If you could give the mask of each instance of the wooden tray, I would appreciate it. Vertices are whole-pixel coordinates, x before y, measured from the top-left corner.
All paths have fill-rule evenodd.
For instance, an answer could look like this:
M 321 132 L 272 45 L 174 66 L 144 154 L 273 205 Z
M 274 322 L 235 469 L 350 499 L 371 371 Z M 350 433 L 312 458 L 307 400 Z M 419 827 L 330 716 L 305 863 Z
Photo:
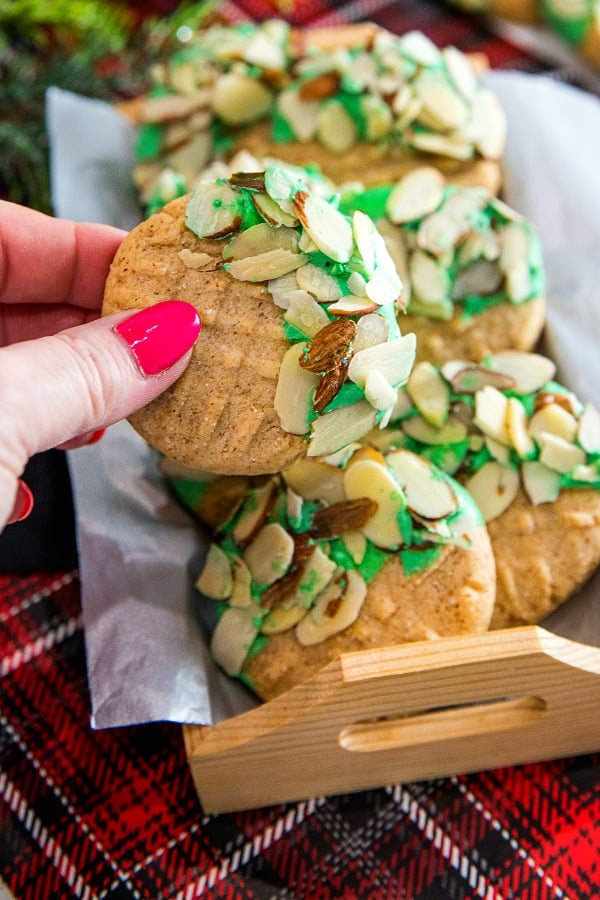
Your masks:
M 600 748 L 600 649 L 556 636 L 540 627 L 527 626 L 470 637 L 443 639 L 346 654 L 300 686 L 251 711 L 212 726 L 184 726 L 184 740 L 194 782 L 206 813 L 247 809 L 326 794 L 346 793 L 401 781 L 418 780 L 592 752 Z

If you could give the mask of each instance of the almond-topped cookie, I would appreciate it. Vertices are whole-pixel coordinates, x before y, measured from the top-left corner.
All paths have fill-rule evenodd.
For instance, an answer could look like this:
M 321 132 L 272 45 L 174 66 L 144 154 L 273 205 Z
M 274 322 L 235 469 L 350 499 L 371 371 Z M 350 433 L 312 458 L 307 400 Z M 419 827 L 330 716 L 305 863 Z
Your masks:
M 384 238 L 404 284 L 404 297 L 407 313 L 400 316 L 401 328 L 417 335 L 417 358 L 439 364 L 452 359 L 480 360 L 488 353 L 506 349 L 531 350 L 539 339 L 545 320 L 545 275 L 540 241 L 531 223 L 502 201 L 483 189 L 448 184 L 443 175 L 433 167 L 427 166 L 415 170 L 394 184 L 348 191 L 343 195 L 341 208 L 348 213 L 359 208 L 373 219 Z
M 370 448 L 350 447 L 335 456 L 300 460 L 279 475 L 269 476 L 252 484 L 219 528 L 196 584 L 205 604 L 216 603 L 217 623 L 210 640 L 213 657 L 228 674 L 243 678 L 261 698 L 269 699 L 301 682 L 343 652 L 488 630 L 494 599 L 494 564 L 489 539 L 479 512 L 467 492 L 458 483 L 412 452 L 401 449 L 383 454 Z
M 424 456 L 461 481 L 476 501 L 488 526 L 497 567 L 497 595 L 491 628 L 536 623 L 558 607 L 586 581 L 600 563 L 600 415 L 592 405 L 582 403 L 568 390 L 554 380 L 555 363 L 539 354 L 505 351 L 489 356 L 479 365 L 458 360 L 436 367 L 425 361 L 416 364 L 394 414 L 394 423 L 383 432 L 369 434 L 365 443 L 386 450 L 402 447 Z
M 383 428 L 410 373 L 415 355 L 415 335 L 401 335 L 395 312 L 403 287 L 384 242 L 369 218 L 359 211 L 347 217 L 336 208 L 336 197 L 326 199 L 299 179 L 295 170 L 278 167 L 200 183 L 188 198 L 179 198 L 135 228 L 122 243 L 107 278 L 103 312 L 107 314 L 175 297 L 196 305 L 204 328 L 184 375 L 157 399 L 129 419 L 146 441 L 174 461 L 220 474 L 253 475 L 278 471 L 303 455 L 316 456 L 335 452 L 378 426 Z
M 214 26 L 200 31 L 165 64 L 153 68 L 154 88 L 129 111 L 139 122 L 135 179 L 143 202 L 153 208 L 194 188 L 199 173 L 215 158 L 227 158 L 244 148 L 259 157 L 272 156 L 297 165 L 315 164 L 339 183 L 357 179 L 368 184 L 394 180 L 429 159 L 457 182 L 480 184 L 497 193 L 506 136 L 505 114 L 495 94 L 483 87 L 468 58 L 455 47 L 437 48 L 423 33 L 413 32 L 398 36 L 370 24 L 321 30 L 296 31 L 279 19 L 257 24 Z

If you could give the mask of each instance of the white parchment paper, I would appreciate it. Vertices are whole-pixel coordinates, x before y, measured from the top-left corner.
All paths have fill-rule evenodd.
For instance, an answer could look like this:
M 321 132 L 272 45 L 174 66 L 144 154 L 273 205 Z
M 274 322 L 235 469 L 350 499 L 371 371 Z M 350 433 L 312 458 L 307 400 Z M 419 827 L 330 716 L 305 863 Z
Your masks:
M 245 690 L 221 674 L 211 660 L 193 612 L 188 565 L 199 545 L 193 524 L 171 499 L 155 468 L 153 454 L 125 422 L 113 427 L 99 444 L 70 453 L 77 512 L 84 623 L 94 727 L 106 727 L 157 720 L 209 724 L 254 705 Z M 580 396 L 600 405 L 600 125 L 600 104 L 596 98 L 545 77 L 494 71 L 486 78 L 507 109 L 509 127 L 504 199 L 534 222 L 543 241 L 548 277 L 548 321 L 544 348 L 558 363 L 558 377 Z M 48 95 L 47 113 L 51 145 L 55 213 L 63 217 L 132 227 L 140 218 L 129 182 L 135 134 L 130 123 L 107 105 L 53 88 Z M 600 573 L 584 589 L 544 622 L 545 627 L 584 643 L 600 644 Z

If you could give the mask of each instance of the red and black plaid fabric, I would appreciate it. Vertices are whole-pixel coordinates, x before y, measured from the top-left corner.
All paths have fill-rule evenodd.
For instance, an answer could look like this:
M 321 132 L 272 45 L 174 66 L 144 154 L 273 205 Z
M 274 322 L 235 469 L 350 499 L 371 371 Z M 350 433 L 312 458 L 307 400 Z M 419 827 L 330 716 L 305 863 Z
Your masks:
M 600 757 L 595 755 L 419 783 L 394 785 L 346 796 L 325 797 L 237 814 L 205 816 L 194 790 L 178 726 L 157 724 L 102 731 L 91 730 L 79 586 L 68 493 L 57 454 L 34 461 L 38 507 L 30 521 L 8 528 L 0 539 L 0 571 L 17 558 L 19 573 L 0 574 L 0 876 L 17 900 L 50 900 L 73 897 L 102 900 L 191 900 L 196 897 L 263 898 L 453 900 L 591 900 L 600 896 Z M 514 46 L 494 38 L 479 22 L 426 0 L 390 4 L 383 0 L 360 0 L 345 6 L 313 0 L 243 0 L 223 7 L 231 18 L 263 18 L 278 13 L 297 23 L 333 23 L 349 18 L 371 18 L 395 32 L 420 28 L 440 45 L 452 43 L 466 50 L 486 52 L 494 66 L 535 70 L 543 67 Z

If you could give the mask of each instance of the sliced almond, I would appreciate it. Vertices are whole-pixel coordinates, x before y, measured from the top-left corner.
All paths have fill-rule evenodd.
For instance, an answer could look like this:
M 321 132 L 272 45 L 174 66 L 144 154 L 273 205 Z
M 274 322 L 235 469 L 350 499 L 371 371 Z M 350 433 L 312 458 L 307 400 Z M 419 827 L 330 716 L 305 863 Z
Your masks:
M 597 484 L 600 480 L 600 473 L 596 465 L 590 464 L 583 464 L 585 465 L 580 465 L 573 468 L 570 473 L 570 477 L 578 481 Z
M 253 603 L 251 590 L 252 580 L 252 573 L 242 558 L 236 558 L 234 562 L 233 579 L 233 587 L 229 603 L 231 607 L 246 608 Z
M 227 265 L 227 269 L 230 275 L 238 280 L 256 282 L 266 281 L 280 277 L 298 268 L 304 264 L 306 258 L 301 254 L 293 251 L 282 249 L 274 249 L 257 255 L 230 261 Z
M 348 377 L 360 387 L 364 388 L 369 371 L 375 370 L 381 373 L 391 385 L 395 387 L 406 383 L 410 374 L 414 362 L 416 351 L 416 338 L 414 334 L 408 334 L 392 341 L 369 347 L 353 354 L 348 371 Z
M 478 89 L 478 83 L 472 67 L 464 53 L 452 46 L 448 46 L 443 48 L 441 52 L 449 75 L 452 81 L 466 100 L 471 101 Z
M 473 157 L 473 147 L 469 142 L 458 140 L 437 133 L 417 132 L 411 138 L 411 143 L 414 148 L 423 152 L 441 156 L 445 156 L 454 159 L 465 161 Z
M 314 538 L 330 538 L 339 536 L 347 532 L 362 529 L 377 510 L 377 503 L 367 496 L 354 499 L 349 499 L 321 509 L 315 512 L 310 532 Z
M 231 234 L 240 228 L 242 221 L 242 217 L 238 207 L 238 195 L 226 182 L 201 182 L 192 193 L 186 207 L 186 226 L 200 238 L 216 239 Z
M 528 428 L 530 436 L 538 442 L 545 432 L 561 438 L 570 443 L 575 440 L 578 429 L 578 423 L 574 416 L 556 403 L 550 403 L 543 406 L 531 417 Z
M 298 234 L 293 228 L 281 227 L 275 228 L 265 223 L 259 223 L 241 232 L 230 241 L 224 249 L 222 255 L 225 260 L 240 260 L 250 257 L 256 257 L 277 249 L 283 249 L 294 253 L 298 252 Z
M 292 227 L 297 224 L 297 217 L 290 213 L 284 211 L 268 194 L 260 192 L 251 195 L 252 201 L 259 214 L 263 217 L 268 224 L 275 227 L 280 226 Z
M 366 316 L 371 313 L 373 313 L 378 309 L 380 304 L 374 302 L 366 297 L 361 297 L 353 295 L 346 295 L 328 306 L 328 312 L 336 316 Z
M 432 40 L 422 32 L 416 30 L 404 33 L 400 39 L 399 44 L 402 54 L 408 56 L 417 63 L 425 67 L 439 64 L 440 60 L 440 51 Z
M 214 659 L 228 675 L 234 676 L 240 673 L 251 646 L 258 632 L 256 625 L 257 612 L 255 608 L 233 608 L 229 607 L 223 614 L 218 621 L 211 638 L 210 649 Z
M 277 483 L 276 479 L 272 478 L 265 483 L 250 490 L 247 495 L 232 533 L 232 538 L 238 546 L 242 546 L 251 540 L 258 533 L 271 509 L 274 501 Z
M 444 177 L 439 170 L 429 166 L 425 166 L 415 169 L 400 180 L 391 191 L 386 204 L 386 212 L 390 220 L 395 223 L 402 223 L 409 222 L 427 215 L 437 209 L 443 199 L 446 182 Z
M 509 376 L 514 380 L 513 390 L 522 394 L 528 394 L 538 391 L 554 377 L 556 370 L 555 364 L 548 358 L 538 354 L 515 350 L 505 350 L 491 355 L 488 359 L 487 363 L 491 369 Z
M 296 274 L 297 269 L 275 279 L 271 279 L 268 283 L 267 288 L 277 306 L 283 309 L 287 309 L 289 307 L 291 295 L 299 289 Z
M 303 498 L 298 494 L 288 485 L 286 492 L 286 514 L 290 523 L 294 526 L 301 521 L 303 508 Z
M 453 360 L 448 360 L 442 363 L 440 367 L 440 371 L 444 378 L 450 383 L 452 383 L 454 378 L 458 373 L 475 365 L 473 362 L 455 359 Z
M 381 141 L 385 139 L 390 131 L 393 119 L 391 110 L 388 104 L 380 97 L 374 94 L 363 94 L 360 98 L 360 112 L 364 120 L 364 135 L 366 140 L 373 143 Z
M 313 547 L 311 552 L 304 566 L 300 580 L 294 595 L 285 602 L 285 606 L 298 604 L 302 605 L 305 609 L 311 606 L 316 597 L 323 591 L 332 579 L 337 569 L 337 564 L 318 545 Z
M 450 388 L 436 367 L 426 361 L 421 361 L 415 365 L 408 379 L 407 389 L 410 396 L 423 418 L 435 427 L 441 427 L 447 419 L 450 405 Z
M 418 118 L 424 124 L 437 130 L 448 131 L 459 128 L 465 123 L 468 112 L 468 106 L 461 94 L 444 78 L 443 74 L 429 70 L 425 70 L 414 80 L 412 86 L 416 95 L 422 102 L 422 108 Z
M 261 633 L 269 636 L 282 633 L 288 631 L 307 615 L 307 608 L 301 605 L 297 605 L 286 607 L 281 604 L 270 609 L 267 615 L 262 621 L 260 629 Z
M 521 473 L 524 491 L 532 504 L 537 505 L 549 502 L 553 502 L 558 498 L 560 490 L 560 477 L 557 472 L 549 468 L 539 461 L 531 460 L 523 463 L 521 467 Z
M 343 104 L 336 100 L 329 100 L 322 105 L 318 116 L 317 135 L 321 143 L 332 153 L 343 154 L 352 148 L 358 140 L 358 132 L 357 127 L 353 119 L 346 110 Z
M 296 137 L 301 142 L 308 142 L 314 137 L 318 126 L 321 103 L 316 100 L 311 101 L 307 98 L 301 96 L 297 89 L 287 89 L 278 94 L 277 103 L 280 113 L 290 126 Z
M 505 276 L 505 285 L 507 297 L 513 304 L 517 305 L 524 302 L 531 297 L 532 283 L 528 262 L 521 262 L 506 271 Z
M 344 491 L 343 474 L 341 469 L 322 460 L 303 458 L 294 463 L 283 472 L 283 477 L 287 485 L 306 501 L 320 501 L 330 505 L 342 502 L 346 499 Z
M 492 386 L 502 391 L 515 388 L 515 381 L 511 376 L 484 367 L 471 364 L 455 372 L 449 380 L 453 390 L 458 393 L 469 394 L 474 394 L 486 386 Z
M 202 571 L 195 584 L 196 589 L 205 596 L 215 600 L 223 600 L 230 597 L 233 589 L 233 579 L 231 565 L 227 556 L 219 546 L 213 543 L 209 547 Z
M 586 464 L 586 454 L 583 449 L 554 434 L 542 433 L 537 439 L 540 449 L 540 462 L 557 472 L 566 474 L 576 467 Z
M 215 113 L 227 124 L 238 125 L 258 120 L 264 116 L 271 108 L 273 101 L 272 91 L 263 83 L 256 79 L 238 72 L 230 72 L 219 77 L 216 82 L 212 97 L 212 106 Z
M 372 369 L 368 373 L 365 381 L 364 390 L 365 396 L 369 403 L 376 409 L 380 411 L 389 411 L 390 419 L 397 397 L 397 389 L 392 387 L 384 375 L 377 370 Z
M 528 431 L 528 419 L 526 411 L 523 405 L 517 398 L 509 397 L 507 406 L 506 417 L 506 427 L 509 440 L 511 445 L 515 450 L 521 459 L 526 459 L 535 452 L 535 444 Z
M 294 552 L 294 541 L 288 532 L 278 523 L 271 523 L 262 527 L 256 536 L 244 551 L 244 560 L 250 571 L 254 582 L 260 587 L 271 584 L 286 573 L 291 564 Z
M 284 314 L 285 321 L 294 326 L 311 340 L 320 331 L 329 324 L 329 319 L 325 311 L 309 293 L 304 290 L 299 290 L 289 293 L 289 304 Z
M 355 352 L 386 342 L 389 336 L 389 324 L 385 317 L 376 313 L 363 314 L 356 324 L 356 331 L 353 343 L 353 347 Z
M 300 360 L 304 355 L 307 345 L 300 342 L 291 346 L 286 352 L 281 362 L 274 400 L 274 408 L 279 417 L 281 426 L 283 430 L 293 434 L 303 435 L 309 430 L 308 417 L 310 406 L 310 399 L 319 381 L 318 375 L 305 369 L 300 366 Z
M 302 82 L 298 90 L 298 95 L 302 101 L 311 101 L 328 99 L 334 96 L 339 91 L 341 84 L 341 77 L 339 73 L 333 69 L 329 71 L 322 71 L 315 76 Z
M 409 262 L 409 272 L 413 292 L 424 306 L 439 304 L 448 299 L 450 294 L 450 281 L 448 270 L 437 262 L 428 254 L 421 250 L 417 250 L 411 254 Z
M 506 418 L 508 399 L 503 393 L 493 386 L 487 385 L 475 393 L 475 409 L 474 424 L 486 435 L 504 444 L 509 442 L 506 424 Z
M 405 492 L 407 507 L 427 519 L 438 519 L 447 517 L 457 510 L 458 504 L 456 497 L 447 481 L 443 480 L 440 475 L 429 462 L 413 453 L 403 449 L 389 451 L 386 457 L 387 464 Z
M 511 468 L 507 468 L 501 465 L 496 461 L 491 461 L 486 463 L 466 482 L 465 486 L 478 506 L 486 523 L 498 518 L 512 503 L 518 494 L 520 484 L 518 472 Z
M 487 89 L 480 88 L 473 99 L 472 104 L 472 117 L 479 127 L 480 136 L 476 146 L 480 154 L 487 159 L 500 160 L 506 147 L 507 128 L 506 115 L 496 95 Z
M 579 420 L 577 438 L 582 448 L 588 453 L 596 453 L 600 452 L 600 414 L 596 408 L 589 403 L 585 405 L 584 410 Z
M 320 415 L 335 398 L 339 392 L 346 379 L 348 364 L 347 360 L 323 374 L 313 396 L 313 409 Z
M 192 252 L 189 248 L 185 248 L 177 254 L 183 263 L 187 268 L 198 269 L 215 263 L 215 259 L 208 254 L 203 252 Z
M 326 201 L 318 196 L 299 191 L 293 198 L 293 206 L 300 221 L 318 248 L 328 257 L 338 262 L 348 262 L 352 254 L 353 248 L 353 233 L 351 224 L 346 217 Z
M 390 264 L 388 267 L 378 266 L 372 275 L 366 283 L 365 290 L 367 297 L 380 306 L 386 304 L 393 303 L 400 307 L 402 299 L 402 283 L 394 269 L 390 259 Z
M 335 584 L 332 591 L 328 588 L 320 595 L 313 608 L 299 623 L 296 628 L 296 636 L 301 644 L 308 646 L 320 643 L 329 637 L 349 627 L 358 617 L 367 592 L 367 586 L 361 575 L 355 570 L 349 570 L 345 575 L 346 583 L 345 588 L 339 587 L 336 596 Z
M 359 440 L 375 426 L 376 410 L 366 401 L 360 401 L 356 403 L 335 409 L 321 416 L 312 423 L 312 437 L 307 450 L 307 456 L 312 457 L 330 454 L 355 441 Z
M 363 531 L 351 531 L 342 535 L 342 541 L 354 563 L 358 566 L 363 562 L 367 548 L 367 539 Z
M 499 462 L 503 466 L 508 467 L 510 466 L 511 456 L 511 448 L 507 445 L 499 442 L 488 436 L 485 436 L 485 444 L 492 458 Z
M 464 423 L 455 419 L 448 419 L 441 428 L 436 428 L 419 415 L 401 420 L 402 429 L 407 436 L 426 445 L 438 446 L 459 443 L 467 439 L 468 429 Z
M 472 296 L 479 296 L 484 297 L 491 296 L 499 292 L 503 283 L 503 275 L 496 264 L 486 259 L 479 259 L 460 271 L 457 276 L 451 291 L 452 300 L 460 300 Z
M 530 238 L 527 231 L 521 222 L 511 222 L 498 232 L 498 237 L 501 250 L 499 261 L 499 265 L 502 271 L 506 273 L 517 266 L 528 263 L 530 252 Z
M 312 294 L 316 300 L 322 303 L 330 303 L 339 300 L 342 295 L 342 292 L 336 279 L 326 272 L 320 267 L 311 263 L 307 263 L 296 272 L 296 277 L 300 288 Z
M 404 509 L 406 504 L 398 483 L 385 465 L 370 459 L 362 459 L 347 468 L 344 474 L 345 493 L 348 499 L 368 498 L 377 504 L 377 510 L 368 520 L 362 528 L 366 537 L 378 546 L 388 549 L 396 548 L 405 544 L 398 521 L 398 514 Z

